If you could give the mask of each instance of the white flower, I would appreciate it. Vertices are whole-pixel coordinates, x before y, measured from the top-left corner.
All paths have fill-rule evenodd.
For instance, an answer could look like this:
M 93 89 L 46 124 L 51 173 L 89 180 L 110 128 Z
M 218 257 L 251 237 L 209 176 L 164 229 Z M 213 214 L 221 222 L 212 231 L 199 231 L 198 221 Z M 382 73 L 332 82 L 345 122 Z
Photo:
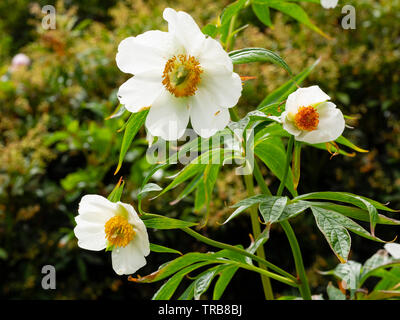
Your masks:
M 137 112 L 146 108 L 150 108 L 145 124 L 149 132 L 154 136 L 160 136 L 166 140 L 176 140 L 182 136 L 188 124 L 190 118 L 193 129 L 200 135 L 205 138 L 209 137 L 226 126 L 230 119 L 228 108 L 235 106 L 240 98 L 242 87 L 242 83 L 238 74 L 234 73 L 232 61 L 219 42 L 203 34 L 191 16 L 184 12 L 178 12 L 167 7 L 162 15 L 168 23 L 168 32 L 156 31 L 148 31 L 135 37 L 128 37 L 119 44 L 116 60 L 117 65 L 123 72 L 130 73 L 135 75 L 119 87 L 118 96 L 120 101 L 129 112 Z
M 326 101 L 331 98 L 326 94 L 317 86 L 312 86 L 307 88 L 300 88 L 288 96 L 286 103 L 285 111 L 281 115 L 280 119 L 283 124 L 283 128 L 291 134 L 294 135 L 296 140 L 312 144 L 328 142 L 336 140 L 343 133 L 345 126 L 345 121 L 342 112 L 338 109 L 334 103 Z
M 335 8 L 337 6 L 338 2 L 338 0 L 321 0 L 321 4 L 323 8 L 328 9 Z
M 28 67 L 31 62 L 30 58 L 26 55 L 22 53 L 18 53 L 12 58 L 10 70 L 13 71 L 19 68 L 24 67 Z
M 79 215 L 75 218 L 77 225 L 73 231 L 78 239 L 78 244 L 81 248 L 89 250 L 98 251 L 108 248 L 112 250 L 112 264 L 113 268 L 118 275 L 131 274 L 147 264 L 145 258 L 150 252 L 150 246 L 147 231 L 145 225 L 131 205 L 120 202 L 114 203 L 103 197 L 98 195 L 85 195 L 81 200 L 79 206 Z
M 400 244 L 396 243 L 388 243 L 384 245 L 385 250 L 388 251 L 391 256 L 395 259 L 400 259 Z

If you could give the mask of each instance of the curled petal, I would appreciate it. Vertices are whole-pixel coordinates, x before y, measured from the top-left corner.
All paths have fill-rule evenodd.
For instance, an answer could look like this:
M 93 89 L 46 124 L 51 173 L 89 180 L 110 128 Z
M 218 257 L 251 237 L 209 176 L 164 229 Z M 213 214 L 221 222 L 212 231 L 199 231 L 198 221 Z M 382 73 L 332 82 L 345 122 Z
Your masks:
M 286 103 L 285 111 L 292 113 L 296 113 L 299 107 L 305 107 L 319 103 L 329 100 L 331 98 L 318 87 L 317 85 L 305 88 L 300 88 L 288 96 Z

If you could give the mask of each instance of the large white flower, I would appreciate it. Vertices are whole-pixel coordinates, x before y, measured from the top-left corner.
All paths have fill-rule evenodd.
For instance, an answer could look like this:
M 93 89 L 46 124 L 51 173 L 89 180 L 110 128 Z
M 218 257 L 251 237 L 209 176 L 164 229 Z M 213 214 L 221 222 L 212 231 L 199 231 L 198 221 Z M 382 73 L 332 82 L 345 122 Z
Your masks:
M 123 72 L 130 73 L 135 75 L 119 87 L 118 95 L 120 102 L 131 112 L 137 112 L 146 108 L 150 108 L 145 124 L 149 132 L 154 136 L 160 136 L 166 140 L 175 140 L 182 136 L 188 124 L 190 118 L 193 129 L 201 136 L 207 138 L 225 127 L 229 123 L 230 118 L 228 109 L 236 105 L 241 94 L 242 88 L 242 83 L 238 74 L 234 73 L 232 61 L 219 42 L 203 34 L 191 16 L 184 12 L 178 12 L 167 7 L 162 15 L 168 23 L 168 32 L 156 31 L 148 31 L 135 37 L 128 37 L 119 44 L 116 60 L 117 65 Z
M 288 96 L 286 103 L 285 111 L 281 115 L 280 119 L 283 124 L 283 128 L 291 134 L 294 135 L 296 140 L 314 144 L 333 141 L 340 137 L 344 130 L 345 126 L 345 121 L 342 112 L 338 109 L 334 103 L 327 101 L 331 98 L 317 86 L 313 86 L 306 88 L 300 88 Z
M 150 252 L 150 246 L 147 231 L 145 225 L 131 205 L 120 202 L 114 203 L 103 197 L 98 195 L 85 195 L 80 202 L 78 211 L 79 215 L 75 218 L 77 225 L 74 229 L 74 233 L 78 239 L 78 244 L 81 248 L 89 250 L 99 251 L 107 248 L 112 250 L 112 264 L 113 268 L 118 275 L 131 274 L 135 272 L 146 264 L 145 258 Z

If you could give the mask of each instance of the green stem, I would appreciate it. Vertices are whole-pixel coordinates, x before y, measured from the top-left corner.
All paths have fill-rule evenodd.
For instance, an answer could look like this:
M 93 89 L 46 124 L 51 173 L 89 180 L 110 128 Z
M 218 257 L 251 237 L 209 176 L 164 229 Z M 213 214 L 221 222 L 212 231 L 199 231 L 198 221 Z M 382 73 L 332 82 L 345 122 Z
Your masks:
M 311 292 L 308 283 L 308 281 L 300 249 L 297 239 L 289 221 L 286 220 L 281 222 L 281 225 L 289 241 L 292 251 L 298 276 L 301 282 L 299 289 L 302 296 L 304 300 L 311 300 Z M 293 151 L 294 139 L 293 135 L 291 136 L 288 143 L 287 150 L 284 176 L 282 180 L 278 189 L 277 196 L 281 196 L 286 183 Z
M 286 159 L 284 170 L 285 170 L 283 179 L 282 179 L 277 192 L 277 196 L 281 196 L 285 186 L 289 170 L 291 160 L 294 141 L 294 136 L 290 136 L 287 148 Z
M 250 209 L 250 215 L 253 234 L 255 239 L 259 236 L 261 232 L 261 228 L 258 219 L 258 212 L 256 206 L 252 206 Z M 261 276 L 262 283 L 266 300 L 274 300 L 272 288 L 269 278 L 264 276 Z M 254 191 L 253 176 L 252 175 L 245 175 L 244 178 L 247 191 L 249 197 L 256 195 Z M 265 259 L 265 253 L 264 248 L 262 245 L 257 248 L 257 254 L 260 258 Z M 263 268 L 266 270 L 266 266 L 260 266 Z
M 290 244 L 295 263 L 297 273 L 301 283 L 299 287 L 300 293 L 304 300 L 312 300 L 311 296 L 311 292 L 308 283 L 306 272 L 304 266 L 300 248 L 294 232 L 288 220 L 280 222 L 282 227 L 285 232 Z
M 181 230 L 200 241 L 207 244 L 217 248 L 224 249 L 236 252 L 248 257 L 261 264 L 266 266 L 270 269 L 280 274 L 285 278 L 294 282 L 297 283 L 298 280 L 292 275 L 268 261 L 257 256 L 239 247 L 234 246 L 214 240 L 208 238 L 189 228 L 183 228 Z

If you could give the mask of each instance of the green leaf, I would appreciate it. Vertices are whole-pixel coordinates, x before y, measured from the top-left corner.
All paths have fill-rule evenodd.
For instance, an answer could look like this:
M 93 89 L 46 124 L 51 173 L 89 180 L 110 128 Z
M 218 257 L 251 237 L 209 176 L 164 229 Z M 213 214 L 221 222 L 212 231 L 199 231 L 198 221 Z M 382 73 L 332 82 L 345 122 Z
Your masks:
M 327 200 L 343 202 L 352 204 L 363 209 L 366 209 L 366 206 L 364 200 L 368 202 L 377 209 L 386 211 L 391 212 L 398 212 L 397 210 L 393 210 L 382 204 L 374 200 L 364 197 L 345 192 L 332 192 L 328 191 L 326 192 L 317 192 L 301 195 L 296 197 L 296 199 L 300 199 L 304 200 L 313 199 Z
M 191 182 L 186 186 L 185 186 L 184 190 L 180 193 L 176 199 L 169 204 L 174 205 L 176 204 L 189 195 L 189 194 L 195 190 L 195 189 L 202 181 L 203 176 L 203 172 L 199 172 L 199 174 L 193 178 Z
M 285 208 L 288 201 L 288 197 L 271 197 L 267 200 L 262 202 L 259 207 L 259 210 L 266 224 L 271 224 L 278 221 L 280 218 Z
M 267 26 L 270 27 L 272 26 L 272 23 L 270 15 L 270 10 L 266 2 L 267 1 L 253 0 L 252 3 L 252 10 L 259 20 Z
M 316 221 L 318 227 L 325 237 L 328 243 L 333 251 L 340 261 L 341 263 L 345 263 L 347 261 L 350 250 L 351 244 L 351 239 L 347 229 L 337 222 L 334 217 L 331 216 L 329 211 L 315 207 L 311 207 L 312 211 Z
M 314 24 L 313 24 L 305 11 L 298 5 L 294 3 L 287 2 L 280 0 L 255 0 L 258 2 L 264 3 L 270 7 L 283 13 L 291 17 L 308 27 L 312 30 L 318 33 L 324 37 L 330 39 L 330 37 L 326 34 Z
M 358 152 L 365 153 L 370 151 L 361 148 L 357 146 L 344 137 L 342 136 L 339 137 L 339 138 L 335 140 L 338 143 L 346 146 Z
M 327 287 L 327 293 L 330 301 L 331 300 L 346 300 L 346 295 L 342 293 L 339 289 L 334 286 L 333 286 L 331 282 L 330 281 Z
M 172 229 L 180 229 L 190 227 L 197 225 L 196 223 L 184 221 L 183 220 L 175 219 L 158 215 L 152 214 L 146 214 L 142 216 L 142 219 L 147 228 L 152 228 L 161 230 Z
M 350 290 L 351 296 L 352 297 L 354 297 L 354 294 L 356 290 L 360 287 L 360 275 L 362 266 L 360 263 L 353 261 L 347 261 L 347 262 L 343 264 L 339 264 L 334 270 L 334 275 L 343 281 L 348 289 Z
M 152 300 L 169 300 L 172 296 L 185 276 L 191 272 L 199 268 L 209 264 L 209 262 L 201 262 L 189 266 L 178 272 L 162 285 L 152 298 Z
M 210 269 L 205 272 L 194 281 L 194 298 L 195 300 L 199 300 L 201 296 L 204 292 L 206 292 L 215 276 L 226 266 L 224 265 L 220 265 L 214 267 Z
M 231 57 L 233 64 L 242 64 L 256 62 L 270 62 L 275 64 L 281 67 L 287 71 L 292 76 L 292 72 L 290 68 L 282 58 L 276 53 L 272 51 L 262 48 L 245 48 L 238 50 L 232 51 L 228 54 Z
M 292 163 L 293 181 L 294 187 L 297 191 L 297 188 L 300 180 L 301 164 L 300 166 L 301 160 L 301 149 L 302 143 L 298 141 L 295 141 L 294 146 L 293 156 Z
M 219 300 L 223 294 L 226 288 L 239 268 L 240 267 L 229 265 L 225 265 L 223 269 L 221 270 L 220 271 L 220 275 L 215 284 L 214 289 L 213 296 L 213 300 Z
M 220 262 L 221 260 L 217 259 L 214 254 L 210 253 L 201 253 L 193 252 L 184 255 L 173 260 L 165 264 L 158 270 L 144 277 L 140 277 L 136 278 L 130 277 L 129 281 L 140 283 L 150 283 L 162 280 L 177 272 L 190 265 L 200 262 L 204 262 L 211 263 Z
M 118 165 L 114 175 L 119 171 L 121 167 L 126 154 L 133 140 L 137 133 L 144 123 L 147 116 L 149 109 L 141 111 L 132 114 L 128 120 L 124 133 L 123 139 L 121 147 Z
M 256 145 L 255 149 L 255 153 L 264 163 L 276 177 L 281 180 L 285 174 L 285 169 L 283 165 L 286 160 L 286 151 L 282 140 L 278 137 L 271 136 Z M 294 189 L 293 181 L 293 177 L 291 169 L 289 168 L 288 176 L 286 180 L 286 187 L 294 197 L 296 195 L 296 191 Z
M 240 12 L 243 8 L 247 0 L 237 0 L 226 7 L 223 11 L 221 17 L 221 25 L 220 29 L 221 33 L 221 40 L 224 44 L 225 43 L 228 35 L 229 30 L 229 26 L 232 18 Z
M 232 206 L 231 207 L 233 208 L 237 208 L 223 224 L 225 224 L 237 216 L 241 213 L 245 211 L 252 206 L 261 202 L 269 198 L 268 197 L 267 195 L 261 194 L 263 195 L 258 195 L 251 197 L 245 199 L 240 201 Z
M 362 227 L 358 224 L 352 220 L 341 214 L 332 210 L 327 210 L 322 208 L 318 206 L 314 206 L 312 202 L 309 202 L 313 211 L 315 208 L 315 210 L 334 220 L 338 224 L 358 235 L 368 239 L 371 240 L 383 243 L 386 242 L 372 235 Z
M 150 250 L 154 252 L 163 253 L 175 253 L 181 255 L 182 255 L 182 253 L 174 249 L 173 249 L 159 245 L 158 245 L 151 243 L 150 244 Z
M 161 187 L 154 183 L 147 183 L 147 184 L 143 186 L 137 196 L 137 197 L 141 199 L 148 194 L 148 193 L 157 191 L 161 191 L 162 189 Z
M 109 195 L 107 199 L 112 202 L 115 202 L 113 203 L 120 201 L 122 194 L 125 182 L 121 178 L 118 183 L 114 188 L 110 194 Z
M 369 214 L 367 210 L 361 209 L 357 207 L 351 207 L 328 202 L 310 202 L 313 206 L 317 206 L 328 210 L 332 210 L 337 212 L 345 216 L 365 222 L 369 222 L 370 220 Z M 392 225 L 400 225 L 400 221 L 390 218 L 380 214 L 378 216 L 377 224 Z
M 218 32 L 219 31 L 217 26 L 213 24 L 208 24 L 202 28 L 202 33 L 211 37 L 214 38 L 217 36 Z
M 283 101 L 288 97 L 290 93 L 294 92 L 297 88 L 297 86 L 301 84 L 303 80 L 307 77 L 316 66 L 319 63 L 320 59 L 319 59 L 309 67 L 305 69 L 300 73 L 284 84 L 272 92 L 261 102 L 257 108 L 263 112 L 265 107 L 274 103 L 279 103 Z

